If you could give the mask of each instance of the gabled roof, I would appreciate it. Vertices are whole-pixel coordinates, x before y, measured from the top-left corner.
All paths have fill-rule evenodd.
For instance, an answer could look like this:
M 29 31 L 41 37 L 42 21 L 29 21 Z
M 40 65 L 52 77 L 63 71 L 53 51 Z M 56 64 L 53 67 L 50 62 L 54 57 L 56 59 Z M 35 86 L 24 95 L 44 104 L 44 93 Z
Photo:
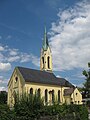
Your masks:
M 58 78 L 52 73 L 44 71 L 37 70 L 28 68 L 21 67 L 17 67 L 19 71 L 23 77 L 25 81 L 26 82 L 30 82 L 37 83 L 46 84 L 53 85 L 62 86 L 73 87 L 73 85 L 63 78 Z
M 74 92 L 75 88 L 71 88 L 69 89 L 65 89 L 64 92 L 64 96 L 66 96 L 70 95 Z

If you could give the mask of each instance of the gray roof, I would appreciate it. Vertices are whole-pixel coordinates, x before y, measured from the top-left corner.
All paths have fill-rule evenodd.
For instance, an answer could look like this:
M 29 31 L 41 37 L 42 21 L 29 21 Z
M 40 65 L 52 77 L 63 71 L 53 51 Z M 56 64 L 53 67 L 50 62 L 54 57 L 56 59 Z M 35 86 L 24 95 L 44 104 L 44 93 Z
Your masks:
M 70 95 L 74 92 L 75 88 L 71 88 L 69 89 L 65 89 L 64 92 L 64 96 L 66 96 Z
M 28 68 L 21 67 L 17 67 L 23 77 L 25 81 L 25 82 L 29 82 L 38 83 L 45 84 L 56 85 L 60 86 L 73 87 L 73 85 L 63 78 L 58 78 L 52 73 L 44 71 L 37 70 Z

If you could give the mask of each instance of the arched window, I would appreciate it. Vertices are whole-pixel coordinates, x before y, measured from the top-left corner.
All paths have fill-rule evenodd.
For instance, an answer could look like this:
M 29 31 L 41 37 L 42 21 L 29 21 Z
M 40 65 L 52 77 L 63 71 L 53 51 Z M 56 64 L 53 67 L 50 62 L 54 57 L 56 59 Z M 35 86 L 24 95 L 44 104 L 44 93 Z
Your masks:
M 42 58 L 43 68 L 44 66 L 44 57 L 42 57 Z
M 33 88 L 30 88 L 30 94 L 33 95 Z
M 45 103 L 49 102 L 48 101 L 48 90 L 46 88 L 45 93 Z
M 60 103 L 60 90 L 58 90 L 58 103 Z
M 17 83 L 18 79 L 18 77 L 15 77 L 15 83 Z
M 48 63 L 47 62 L 48 65 L 49 70 L 50 68 L 50 57 L 48 55 L 47 59 Z
M 52 103 L 54 103 L 54 90 L 52 90 Z
M 40 96 L 41 88 L 40 90 L 40 87 L 37 91 L 37 94 L 39 98 Z

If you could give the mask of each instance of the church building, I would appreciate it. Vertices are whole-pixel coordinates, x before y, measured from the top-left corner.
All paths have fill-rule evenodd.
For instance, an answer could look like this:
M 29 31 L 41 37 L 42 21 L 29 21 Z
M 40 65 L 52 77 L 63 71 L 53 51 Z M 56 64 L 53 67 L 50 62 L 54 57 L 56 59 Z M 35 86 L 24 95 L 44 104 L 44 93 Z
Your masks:
M 15 103 L 15 93 L 19 95 L 19 98 L 22 94 L 26 93 L 27 94 L 34 94 L 36 90 L 39 96 L 39 93 L 44 99 L 44 103 L 49 105 L 53 104 L 54 99 L 57 99 L 58 103 L 61 104 L 65 103 L 68 104 L 82 104 L 82 96 L 81 94 L 75 86 L 70 83 L 70 82 L 63 78 L 59 78 L 54 75 L 52 68 L 52 56 L 51 51 L 48 40 L 46 30 L 45 28 L 43 43 L 41 50 L 40 63 L 40 70 L 39 70 L 28 68 L 18 66 L 16 67 L 15 68 L 8 83 L 8 103 L 9 107 L 13 107 Z

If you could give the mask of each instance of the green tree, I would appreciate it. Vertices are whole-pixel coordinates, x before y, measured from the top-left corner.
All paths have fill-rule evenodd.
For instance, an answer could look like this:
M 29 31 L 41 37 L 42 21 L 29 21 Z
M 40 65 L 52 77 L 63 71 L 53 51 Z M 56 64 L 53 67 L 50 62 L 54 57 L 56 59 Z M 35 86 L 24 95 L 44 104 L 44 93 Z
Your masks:
M 0 104 L 0 120 L 18 120 L 13 118 L 15 118 L 15 114 L 14 110 L 10 110 L 8 106 L 6 105 L 8 104 Z
M 19 100 L 17 96 L 17 100 L 18 99 L 15 104 L 14 108 L 16 115 L 16 116 L 21 117 L 25 118 L 23 119 L 25 120 L 28 116 L 28 119 L 26 120 L 31 119 L 29 120 L 40 117 L 40 111 L 43 107 L 44 106 L 43 97 L 42 99 L 40 94 L 38 97 L 37 91 L 35 94 L 29 94 L 31 95 L 24 94 L 20 100 Z
M 0 91 L 0 104 L 6 104 L 7 102 L 7 92 L 5 91 Z
M 84 70 L 83 73 L 83 75 L 87 78 L 84 80 L 86 80 L 84 84 L 84 88 L 83 89 L 84 93 L 84 97 L 89 98 L 90 98 L 90 63 L 89 61 L 88 66 L 89 70 L 88 71 Z

